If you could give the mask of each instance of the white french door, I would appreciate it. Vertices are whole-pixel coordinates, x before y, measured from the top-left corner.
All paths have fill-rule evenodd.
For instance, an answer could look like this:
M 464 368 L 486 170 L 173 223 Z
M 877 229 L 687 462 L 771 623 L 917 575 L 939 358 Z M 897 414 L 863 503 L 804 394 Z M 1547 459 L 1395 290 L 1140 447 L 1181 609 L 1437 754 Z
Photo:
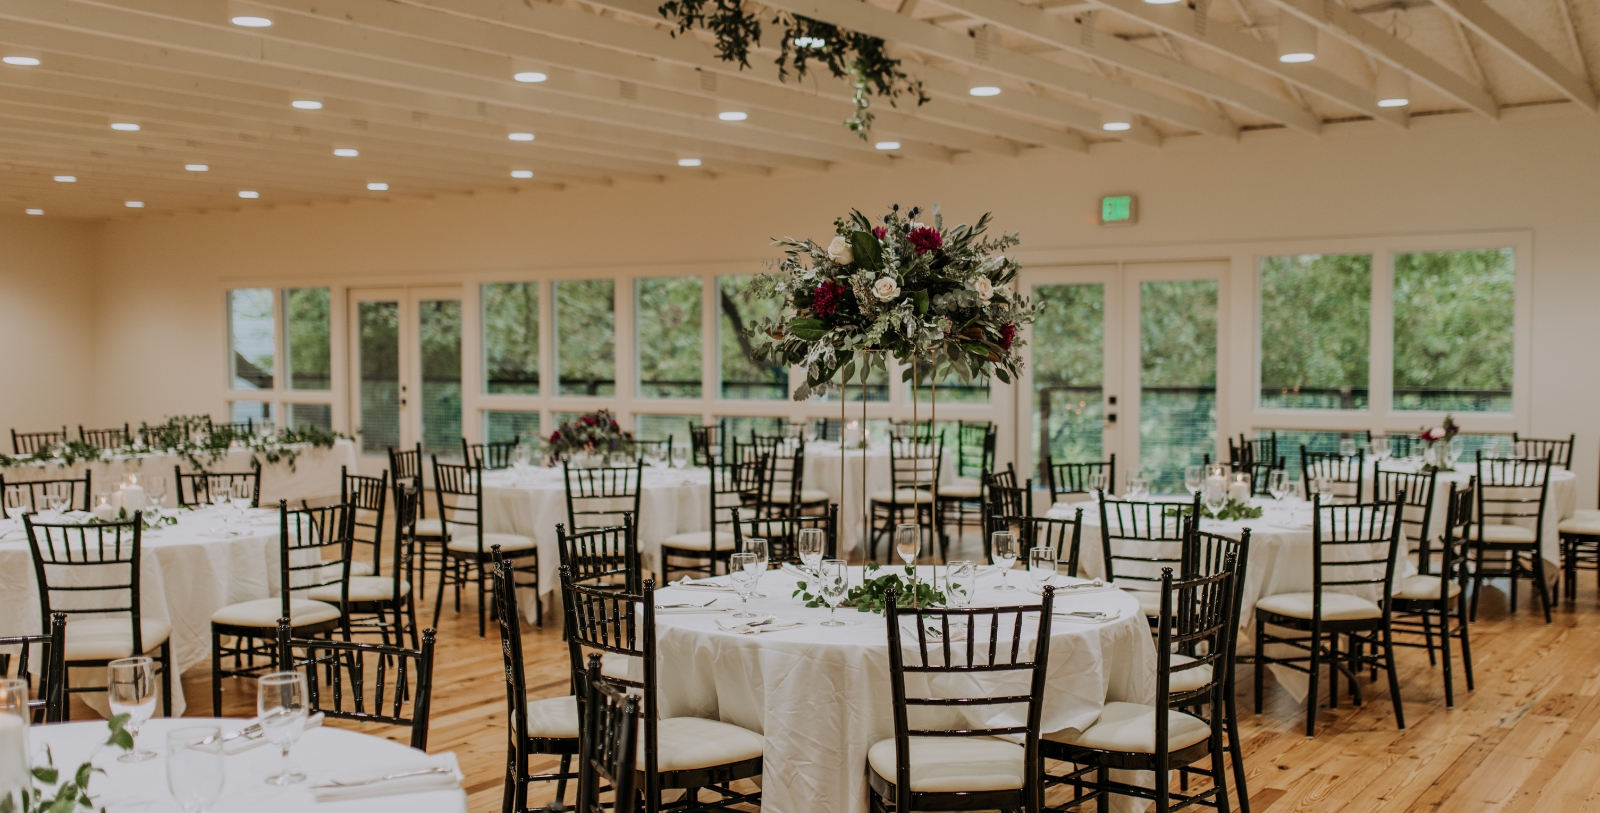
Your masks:
M 1224 345 L 1227 262 L 1102 264 L 1025 270 L 1022 290 L 1047 306 L 1030 331 L 1018 413 L 1019 440 L 1017 460 L 1030 462 L 1036 482 L 1043 481 L 1040 465 L 1046 453 L 1057 462 L 1104 460 L 1116 454 L 1119 482 L 1131 471 L 1145 471 L 1162 491 L 1182 491 L 1182 467 L 1219 454 L 1219 381 L 1226 381 L 1225 361 L 1217 351 Z
M 424 455 L 436 454 L 454 460 L 461 456 L 462 418 L 462 295 L 459 286 L 442 287 L 351 289 L 348 298 L 352 368 L 356 373 L 351 379 L 351 425 L 358 430 L 363 467 L 386 465 L 389 447 L 412 447 L 421 441 Z

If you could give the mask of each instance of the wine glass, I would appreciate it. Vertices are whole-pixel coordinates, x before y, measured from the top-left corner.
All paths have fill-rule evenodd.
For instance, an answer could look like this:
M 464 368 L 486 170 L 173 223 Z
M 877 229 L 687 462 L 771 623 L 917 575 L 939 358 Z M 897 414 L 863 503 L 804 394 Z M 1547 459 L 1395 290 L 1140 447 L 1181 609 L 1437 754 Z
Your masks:
M 1102 497 L 1109 496 L 1108 491 L 1109 484 L 1107 474 L 1101 471 L 1091 472 L 1088 476 L 1088 486 L 1091 493 L 1097 494 Z
M 948 563 L 946 567 L 945 591 L 947 605 L 958 610 L 970 606 L 975 592 L 977 569 L 976 563 L 966 560 L 956 560 Z
M 1131 500 L 1137 500 L 1148 493 L 1149 481 L 1142 473 L 1136 472 L 1130 472 L 1127 477 L 1125 497 Z
M 825 551 L 825 535 L 822 529 L 816 528 L 800 529 L 797 535 L 797 550 L 804 568 L 813 574 L 819 573 L 819 567 Z
M 1019 541 L 1016 533 L 1007 531 L 996 531 L 991 536 L 991 549 L 994 563 L 1002 568 L 1002 584 L 995 589 L 1001 591 L 1012 591 L 1017 589 L 1009 584 L 1006 577 L 1018 558 L 1019 554 Z
M 267 673 L 258 679 L 258 714 L 266 739 L 281 749 L 283 764 L 282 771 L 265 779 L 266 784 L 279 786 L 294 784 L 305 780 L 305 774 L 294 771 L 289 761 L 290 748 L 303 732 L 308 714 L 308 695 L 305 677 L 297 671 Z
M 1269 472 L 1268 483 L 1268 490 L 1275 500 L 1281 502 L 1289 492 L 1289 477 L 1286 470 L 1276 469 Z
M 1458 436 L 1450 439 L 1447 443 L 1447 451 L 1449 463 L 1452 468 L 1458 463 L 1464 452 L 1464 439 Z
M 50 482 L 45 485 L 45 494 L 46 500 L 56 520 L 60 520 L 62 516 L 71 506 L 73 494 L 73 484 L 66 482 Z
M 1321 503 L 1325 505 L 1333 503 L 1334 493 L 1334 484 L 1332 480 L 1327 478 L 1318 478 L 1313 481 L 1312 485 L 1315 493 L 1320 496 Z
M 1214 517 L 1227 503 L 1227 482 L 1225 478 L 1207 478 L 1204 487 L 1202 498 L 1203 503 Z
M 25 514 L 32 510 L 32 500 L 30 487 L 25 486 L 9 486 L 5 488 L 4 499 L 5 515 L 12 520 L 18 520 Z
M 230 488 L 230 505 L 243 518 L 246 509 L 251 508 L 254 501 L 254 484 L 252 480 L 240 477 L 232 482 Z
M 687 465 L 689 457 L 689 449 L 676 445 L 671 449 L 672 466 L 677 469 L 684 469 Z
M 1373 436 L 1368 444 L 1370 455 L 1375 459 L 1381 461 L 1386 460 L 1390 454 L 1390 439 L 1386 436 Z
M 526 445 L 519 443 L 512 449 L 511 456 L 511 465 L 513 470 L 519 473 L 528 468 L 530 456 L 529 451 Z
M 145 486 L 147 501 L 147 510 L 152 514 L 154 519 L 158 521 L 161 517 L 163 505 L 166 494 L 166 482 L 163 476 L 157 475 L 151 475 L 146 478 Z
M 1186 489 L 1193 495 L 1199 492 L 1204 482 L 1205 471 L 1203 466 L 1199 465 L 1191 465 L 1184 468 L 1184 480 Z
M 737 594 L 741 600 L 740 610 L 731 616 L 735 618 L 755 618 L 756 614 L 748 610 L 748 601 L 754 591 L 757 575 L 755 569 L 758 560 L 753 553 L 741 552 L 731 554 L 729 563 L 731 580 Z
M 108 666 L 108 703 L 113 715 L 128 714 L 129 718 L 125 727 L 134 740 L 135 749 L 119 757 L 117 761 L 126 763 L 143 762 L 158 756 L 155 752 L 137 748 L 137 740 L 140 727 L 154 715 L 157 703 L 156 686 L 152 658 L 143 656 L 112 660 Z
M 745 540 L 746 551 L 756 557 L 756 564 L 751 568 L 754 578 L 752 598 L 768 598 L 763 594 L 759 592 L 759 581 L 761 577 L 768 570 L 770 545 L 767 539 L 752 537 Z
M 191 726 L 168 732 L 166 736 L 167 748 L 166 774 L 168 787 L 176 804 L 186 813 L 205 813 L 220 797 L 225 781 L 225 772 L 221 734 L 218 726 Z
M 894 541 L 895 551 L 905 565 L 909 568 L 913 566 L 920 553 L 920 546 L 921 540 L 918 525 L 906 523 L 897 524 L 894 531 Z
M 829 627 L 847 626 L 846 622 L 838 621 L 836 617 L 837 607 L 848 593 L 849 585 L 848 565 L 844 559 L 828 559 L 822 561 L 820 566 L 821 574 L 819 585 L 821 595 L 830 608 L 830 617 L 820 626 Z
M 1354 437 L 1344 437 L 1339 440 L 1339 455 L 1347 457 L 1355 455 L 1357 450 L 1357 445 Z
M 1052 580 L 1057 574 L 1058 561 L 1056 550 L 1049 546 L 1030 548 L 1029 572 L 1036 584 L 1041 588 Z
M 218 476 L 208 478 L 207 489 L 207 497 L 212 506 L 219 511 L 226 505 L 231 497 L 231 491 L 230 478 Z M 228 518 L 224 517 L 225 523 Z

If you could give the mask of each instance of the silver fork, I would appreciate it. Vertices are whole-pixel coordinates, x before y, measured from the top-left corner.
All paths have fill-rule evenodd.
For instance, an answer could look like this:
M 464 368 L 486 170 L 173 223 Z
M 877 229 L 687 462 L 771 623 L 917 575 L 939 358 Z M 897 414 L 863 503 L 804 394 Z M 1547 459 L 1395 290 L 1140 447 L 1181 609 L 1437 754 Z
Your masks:
M 657 604 L 656 609 L 673 609 L 696 608 L 706 608 L 719 599 L 714 598 L 702 604 L 687 603 L 663 604 Z
M 397 779 L 428 775 L 453 773 L 454 769 L 447 766 L 437 766 L 432 768 L 401 772 L 373 778 L 353 781 L 343 781 L 332 779 L 323 784 L 312 786 L 319 788 L 344 787 L 355 787 L 369 785 Z

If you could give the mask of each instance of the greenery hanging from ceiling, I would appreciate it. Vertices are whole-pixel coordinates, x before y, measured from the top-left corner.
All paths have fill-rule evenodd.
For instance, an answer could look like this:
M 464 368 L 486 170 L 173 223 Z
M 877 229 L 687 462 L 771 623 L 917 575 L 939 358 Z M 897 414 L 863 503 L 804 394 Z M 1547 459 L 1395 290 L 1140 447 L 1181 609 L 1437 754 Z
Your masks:
M 892 106 L 902 93 L 914 98 L 919 106 L 929 101 L 921 82 L 902 71 L 901 60 L 888 56 L 882 39 L 843 29 L 832 24 L 776 10 L 771 24 L 782 28 L 781 51 L 776 61 L 780 79 L 786 81 L 791 72 L 797 80 L 804 78 L 815 62 L 825 66 L 835 78 L 849 78 L 853 86 L 854 116 L 843 123 L 864 141 L 868 139 L 875 116 L 870 109 L 871 96 L 887 98 Z M 674 36 L 700 26 L 715 35 L 718 59 L 738 63 L 741 69 L 749 68 L 750 50 L 760 44 L 762 29 L 759 11 L 742 0 L 667 0 L 658 9 L 662 16 L 677 27 Z

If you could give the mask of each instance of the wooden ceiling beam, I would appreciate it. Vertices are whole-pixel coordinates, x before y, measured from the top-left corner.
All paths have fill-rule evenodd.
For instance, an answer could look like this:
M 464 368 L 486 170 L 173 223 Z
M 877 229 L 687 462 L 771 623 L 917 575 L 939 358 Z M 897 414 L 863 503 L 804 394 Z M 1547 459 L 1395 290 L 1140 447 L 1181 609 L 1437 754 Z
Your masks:
M 1597 111 L 1597 100 L 1594 92 L 1587 81 L 1564 66 L 1535 41 L 1481 0 L 1434 0 L 1435 4 L 1454 19 L 1497 47 L 1518 63 L 1549 84 L 1579 106 L 1592 113 Z

